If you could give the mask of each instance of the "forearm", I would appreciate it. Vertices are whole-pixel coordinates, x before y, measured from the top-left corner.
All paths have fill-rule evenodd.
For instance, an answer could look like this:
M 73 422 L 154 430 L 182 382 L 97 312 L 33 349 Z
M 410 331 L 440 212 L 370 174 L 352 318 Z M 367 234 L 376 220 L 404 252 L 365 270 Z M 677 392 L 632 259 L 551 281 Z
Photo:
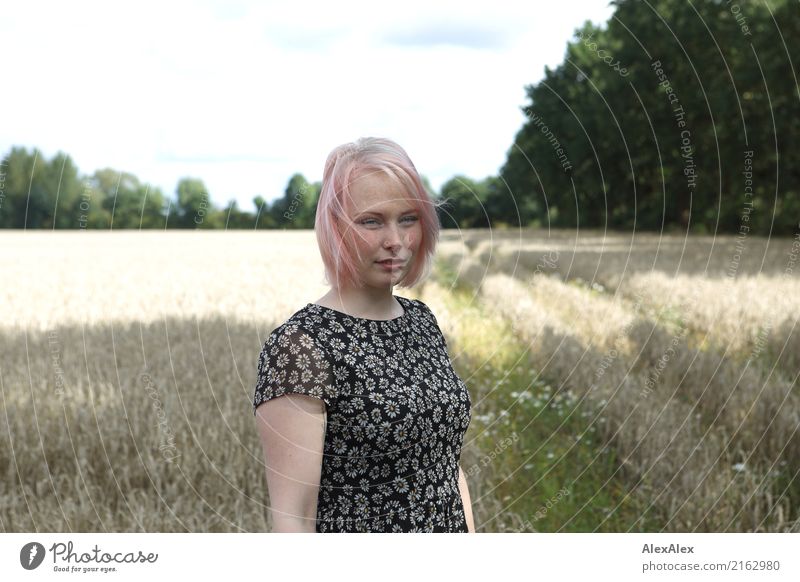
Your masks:
M 461 496 L 467 525 L 469 533 L 474 533 L 475 531 L 474 521 L 470 497 L 466 478 L 459 465 L 459 489 Z
M 316 533 L 316 520 L 313 518 L 305 518 L 278 513 L 273 511 L 272 514 L 272 533 Z

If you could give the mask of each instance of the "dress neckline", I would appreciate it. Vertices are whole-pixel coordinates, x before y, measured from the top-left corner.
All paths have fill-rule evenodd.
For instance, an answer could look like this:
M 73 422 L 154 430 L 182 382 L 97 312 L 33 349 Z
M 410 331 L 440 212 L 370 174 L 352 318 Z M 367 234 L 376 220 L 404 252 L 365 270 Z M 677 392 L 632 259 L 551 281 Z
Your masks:
M 408 317 L 409 313 L 409 302 L 406 298 L 395 295 L 393 295 L 403 309 L 403 314 L 394 318 L 383 320 L 357 317 L 329 307 L 320 305 L 315 303 L 308 303 L 306 307 L 311 309 L 327 311 L 342 317 L 357 321 L 368 323 L 383 324 L 391 324 L 400 323 Z

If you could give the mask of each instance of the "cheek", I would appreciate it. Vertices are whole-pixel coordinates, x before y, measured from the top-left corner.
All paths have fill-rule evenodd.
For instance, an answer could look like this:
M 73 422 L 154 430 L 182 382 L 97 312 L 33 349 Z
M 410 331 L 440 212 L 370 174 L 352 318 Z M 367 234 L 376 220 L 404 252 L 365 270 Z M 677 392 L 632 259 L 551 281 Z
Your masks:
M 418 223 L 417 226 L 409 231 L 408 235 L 406 238 L 406 244 L 411 250 L 416 250 L 420 244 L 422 236 L 422 230 Z
M 378 238 L 374 233 L 368 231 L 364 231 L 360 233 L 355 233 L 351 240 L 351 244 L 359 251 L 365 260 L 370 259 L 375 253 L 376 248 L 380 245 Z

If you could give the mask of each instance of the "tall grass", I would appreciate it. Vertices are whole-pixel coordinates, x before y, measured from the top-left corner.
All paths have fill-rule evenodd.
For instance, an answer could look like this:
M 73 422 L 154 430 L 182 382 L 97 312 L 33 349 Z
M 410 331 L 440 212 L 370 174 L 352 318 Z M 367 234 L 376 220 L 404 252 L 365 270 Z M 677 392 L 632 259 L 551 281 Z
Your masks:
M 764 247 L 762 275 L 748 258 L 737 264 L 737 272 L 754 276 L 727 281 L 707 273 L 725 271 L 731 241 L 640 238 L 632 251 L 624 236 L 584 233 L 576 241 L 564 232 L 545 240 L 533 234 L 469 232 L 460 240 L 445 234 L 434 278 L 417 289 L 396 291 L 429 303 L 446 335 L 453 363 L 471 390 L 474 413 L 460 462 L 469 479 L 478 531 L 798 531 L 800 457 L 796 278 L 786 277 L 786 243 Z M 268 332 L 294 311 L 326 292 L 314 233 L 1 233 L 0 237 L 16 254 L 6 253 L 1 269 L 9 284 L 0 287 L 2 360 L 0 364 L 0 530 L 7 531 L 269 531 L 264 464 L 250 409 L 258 352 Z M 681 273 L 671 274 L 663 266 L 681 265 Z M 610 261 L 597 248 L 610 248 Z
M 757 320 L 789 323 L 796 315 L 787 315 L 797 298 L 784 296 L 798 284 L 784 277 L 780 285 L 770 278 L 748 279 L 737 288 L 736 283 L 709 283 L 701 278 L 674 281 L 653 273 L 650 281 L 670 281 L 671 287 L 642 284 L 647 276 L 617 281 L 620 293 L 613 293 L 592 278 L 565 280 L 551 249 L 532 262 L 485 264 L 488 243 L 484 240 L 448 255 L 458 285 L 467 287 L 490 314 L 505 317 L 517 337 L 529 346 L 533 366 L 562 393 L 577 395 L 575 410 L 588 416 L 586 425 L 603 427 L 600 434 L 604 447 L 620 461 L 614 480 L 602 486 L 623 486 L 658 524 L 658 529 L 669 531 L 790 531 L 798 529 L 798 469 L 800 465 L 800 406 L 796 389 L 797 371 L 791 358 L 782 358 L 784 374 L 777 374 L 761 359 L 743 359 L 741 354 L 751 346 Z M 712 315 L 699 316 L 702 305 L 732 305 L 749 293 L 762 292 L 761 309 L 745 325 L 744 339 L 720 346 L 722 336 L 736 327 Z M 738 290 L 720 298 L 724 284 Z
M 131 326 L 57 326 L 48 332 L 3 333 L 4 356 L 0 379 L 3 412 L 0 423 L 0 466 L 3 472 L 0 494 L 0 525 L 4 531 L 108 531 L 112 532 L 257 531 L 267 530 L 265 488 L 261 448 L 255 438 L 250 403 L 260 336 L 249 325 L 213 318 L 195 321 L 170 318 L 165 321 Z
M 515 335 L 512 325 L 475 298 L 470 290 L 459 285 L 446 264 L 440 264 L 437 273 L 438 284 L 426 284 L 421 296 L 434 310 L 446 335 L 454 365 L 470 388 L 473 399 L 473 419 L 467 434 L 461 465 L 469 481 L 478 531 L 582 531 L 649 531 L 657 525 L 644 512 L 645 507 L 639 498 L 626 498 L 625 491 L 613 480 L 617 465 L 614 452 L 604 448 L 598 427 L 588 425 L 585 412 L 576 412 L 576 394 L 555 388 L 543 378 L 525 341 Z

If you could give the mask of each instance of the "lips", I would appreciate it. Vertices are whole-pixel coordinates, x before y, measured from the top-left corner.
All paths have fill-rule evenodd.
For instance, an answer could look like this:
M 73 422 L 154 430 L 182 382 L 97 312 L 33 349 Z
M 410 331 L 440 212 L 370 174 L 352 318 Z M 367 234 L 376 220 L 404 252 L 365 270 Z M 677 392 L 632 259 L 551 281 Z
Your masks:
M 399 267 L 403 265 L 404 265 L 404 261 L 402 261 L 394 259 L 386 259 L 388 260 L 379 261 L 375 261 L 379 264 L 387 266 L 395 267 Z

